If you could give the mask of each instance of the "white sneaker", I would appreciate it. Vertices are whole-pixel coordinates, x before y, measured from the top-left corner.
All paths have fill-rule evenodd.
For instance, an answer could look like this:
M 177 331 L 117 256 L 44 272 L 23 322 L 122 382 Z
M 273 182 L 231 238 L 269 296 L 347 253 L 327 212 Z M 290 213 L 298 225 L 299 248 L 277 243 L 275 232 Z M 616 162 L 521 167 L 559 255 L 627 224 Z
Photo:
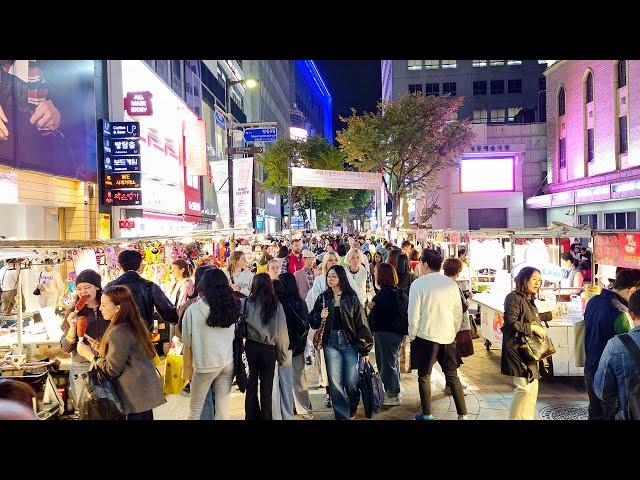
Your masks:
M 386 397 L 385 395 L 385 399 L 383 403 L 384 406 L 395 406 L 400 405 L 403 403 L 400 397 L 399 396 L 395 397 Z
M 469 420 L 468 415 L 458 415 L 458 420 Z

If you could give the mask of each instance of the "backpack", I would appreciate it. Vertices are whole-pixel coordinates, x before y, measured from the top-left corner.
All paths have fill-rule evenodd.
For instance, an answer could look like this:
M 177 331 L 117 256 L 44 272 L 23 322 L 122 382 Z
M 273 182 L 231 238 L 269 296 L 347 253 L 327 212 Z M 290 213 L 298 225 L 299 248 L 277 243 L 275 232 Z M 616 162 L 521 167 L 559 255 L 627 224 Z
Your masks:
M 625 414 L 626 419 L 631 420 L 640 420 L 640 375 L 634 373 L 630 376 L 629 381 L 627 408 Z M 638 346 L 629 334 L 622 334 L 619 337 L 630 354 L 637 366 L 640 365 L 640 349 Z

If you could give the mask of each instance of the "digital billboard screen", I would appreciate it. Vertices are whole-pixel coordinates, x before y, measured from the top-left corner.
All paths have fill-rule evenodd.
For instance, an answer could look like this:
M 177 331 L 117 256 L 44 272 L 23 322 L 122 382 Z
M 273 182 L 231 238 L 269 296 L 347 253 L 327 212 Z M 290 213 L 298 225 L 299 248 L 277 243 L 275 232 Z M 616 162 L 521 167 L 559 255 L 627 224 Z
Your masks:
M 506 192 L 515 190 L 514 167 L 514 157 L 497 157 L 495 158 L 462 158 L 460 164 L 460 190 L 463 193 L 480 192 Z

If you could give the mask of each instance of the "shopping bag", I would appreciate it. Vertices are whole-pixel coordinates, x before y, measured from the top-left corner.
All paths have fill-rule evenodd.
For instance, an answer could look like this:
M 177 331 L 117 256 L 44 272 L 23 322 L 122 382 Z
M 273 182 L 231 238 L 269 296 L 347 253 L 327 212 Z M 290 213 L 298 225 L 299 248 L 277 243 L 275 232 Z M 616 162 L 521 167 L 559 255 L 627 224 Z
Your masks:
M 368 418 L 372 418 L 373 413 L 377 413 L 381 409 L 384 399 L 384 390 L 382 381 L 380 376 L 373 367 L 370 362 L 365 362 L 362 370 L 360 373 L 359 388 L 367 419 Z
M 246 311 L 246 300 L 245 300 L 242 313 L 235 327 L 235 333 L 232 345 L 233 351 L 234 373 L 238 389 L 243 393 L 245 392 L 248 384 L 248 378 L 249 370 L 248 363 L 244 346 L 244 340 L 247 336 Z
M 574 344 L 575 366 L 578 367 L 584 367 L 585 363 L 585 331 L 584 320 L 580 320 L 574 323 Z
M 168 354 L 166 358 L 166 363 L 163 388 L 163 392 L 166 394 L 178 394 L 183 390 L 187 383 L 183 377 L 183 356 L 176 354 Z
M 122 418 L 124 414 L 124 410 L 121 401 L 117 395 L 113 381 L 103 372 L 94 365 L 88 372 L 84 372 L 80 374 L 76 374 L 75 378 L 82 380 L 85 386 L 78 402 L 79 415 L 81 420 L 118 420 Z

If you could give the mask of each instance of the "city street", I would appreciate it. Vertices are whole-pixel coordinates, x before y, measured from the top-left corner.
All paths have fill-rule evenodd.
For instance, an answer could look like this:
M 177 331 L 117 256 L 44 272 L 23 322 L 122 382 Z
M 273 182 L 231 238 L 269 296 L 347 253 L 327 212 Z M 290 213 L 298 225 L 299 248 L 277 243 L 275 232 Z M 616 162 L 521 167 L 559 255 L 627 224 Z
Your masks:
M 486 352 L 482 339 L 475 339 L 474 344 L 475 354 L 465 359 L 459 373 L 463 384 L 467 385 L 465 398 L 470 419 L 479 420 L 507 420 L 513 389 L 510 382 L 510 378 L 500 374 L 500 358 L 499 351 Z M 586 420 L 588 400 L 584 386 L 582 377 L 560 377 L 541 380 L 537 405 L 537 420 Z M 391 407 L 383 407 L 382 411 L 374 415 L 373 420 L 412 420 L 420 407 L 416 370 L 402 376 L 402 391 L 403 405 Z M 457 420 L 457 415 L 452 396 L 444 394 L 444 376 L 436 363 L 432 376 L 432 413 L 437 420 Z M 154 418 L 160 420 L 181 420 L 186 418 L 189 401 L 189 393 L 183 392 L 178 395 L 166 395 L 167 403 L 154 410 Z M 311 388 L 310 392 L 314 410 L 314 420 L 333 420 L 333 411 L 324 407 L 325 388 Z M 230 408 L 231 417 L 235 420 L 244 420 L 244 395 L 234 387 L 231 395 Z M 308 382 L 312 386 L 317 385 L 317 380 L 313 373 L 315 367 L 307 367 Z M 361 402 L 357 416 L 357 420 L 366 420 L 363 407 Z M 375 355 L 369 356 L 375 363 Z

